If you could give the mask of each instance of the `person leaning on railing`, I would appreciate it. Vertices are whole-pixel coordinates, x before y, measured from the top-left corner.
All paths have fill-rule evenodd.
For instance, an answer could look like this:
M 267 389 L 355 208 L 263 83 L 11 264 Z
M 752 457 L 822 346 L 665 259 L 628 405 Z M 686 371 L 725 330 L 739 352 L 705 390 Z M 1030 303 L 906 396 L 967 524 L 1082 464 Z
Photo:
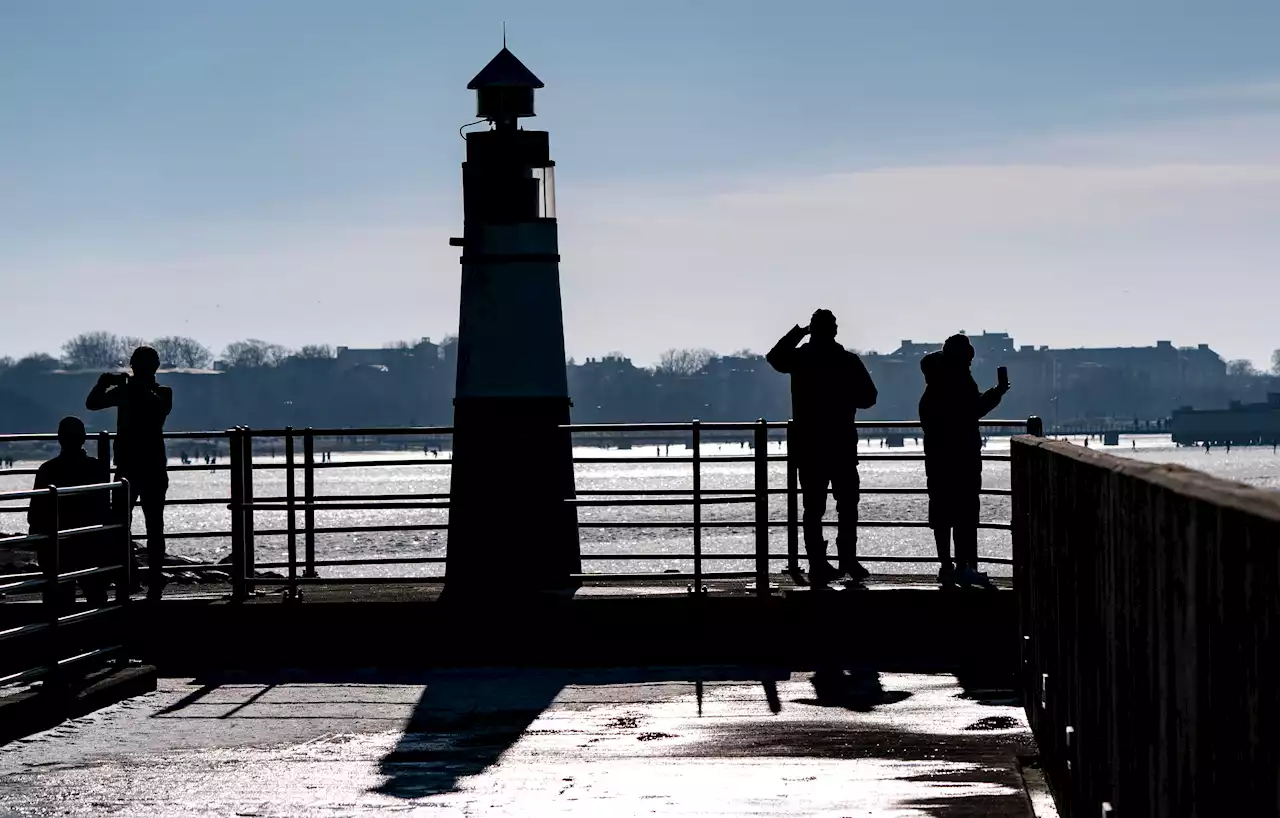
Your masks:
M 58 427 L 59 455 L 41 465 L 34 479 L 34 489 L 81 486 L 102 482 L 105 466 L 84 451 L 86 432 L 84 423 L 76 416 L 64 417 Z M 54 532 L 108 523 L 110 516 L 109 497 L 105 490 L 59 496 L 56 516 L 49 496 L 33 497 L 27 510 L 30 534 L 50 535 Z M 62 573 L 97 566 L 107 561 L 107 540 L 100 532 L 69 537 L 59 543 L 59 568 Z M 96 575 L 78 580 L 87 601 L 94 607 L 106 604 L 108 576 Z M 59 584 L 57 596 L 62 607 L 74 605 L 75 584 Z M 53 543 L 44 540 L 37 545 L 38 560 L 42 568 L 47 570 L 51 560 Z
M 163 426 L 172 408 L 172 390 L 155 382 L 160 362 L 158 353 L 149 346 L 137 347 L 131 357 L 132 377 L 121 373 L 103 373 L 85 401 L 89 411 L 117 407 L 117 431 L 115 461 L 117 478 L 128 479 L 133 502 L 142 506 L 147 532 L 148 576 L 148 599 L 160 599 L 165 581 L 162 571 L 165 557 L 164 524 L 164 507 L 168 488 L 167 459 L 163 436 Z

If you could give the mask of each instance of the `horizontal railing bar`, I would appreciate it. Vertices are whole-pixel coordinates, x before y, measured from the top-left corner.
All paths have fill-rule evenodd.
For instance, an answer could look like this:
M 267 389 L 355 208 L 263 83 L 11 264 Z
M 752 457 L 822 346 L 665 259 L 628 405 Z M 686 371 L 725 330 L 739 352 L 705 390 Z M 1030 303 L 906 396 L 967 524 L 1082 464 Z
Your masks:
M 630 581 L 655 579 L 660 580 L 691 580 L 698 576 L 691 572 L 641 572 L 639 573 L 581 573 L 568 575 L 573 579 L 603 581 Z M 727 579 L 750 578 L 755 576 L 755 571 L 728 571 L 724 572 L 702 572 L 699 576 L 703 579 Z
M 0 641 L 11 638 L 15 638 L 46 630 L 51 626 L 46 622 L 41 622 L 17 626 L 2 630 L 0 630 Z
M 295 510 L 367 510 L 390 509 L 447 509 L 451 506 L 448 501 L 372 502 L 304 502 L 300 501 L 291 506 Z M 240 508 L 258 511 L 288 511 L 291 507 L 286 503 L 273 503 L 256 502 L 248 504 L 241 504 Z
M 42 665 L 0 677 L 0 687 L 21 683 L 26 681 L 39 679 L 49 674 L 54 670 L 54 666 Z M 76 664 L 96 658 L 102 658 L 118 652 L 122 650 L 122 646 L 110 646 L 89 651 L 64 659 L 57 660 L 56 666 L 61 667 Z
M 319 567 L 330 566 L 394 565 L 401 564 L 435 564 L 447 562 L 447 557 L 408 557 L 400 558 L 392 557 L 390 558 L 343 559 L 316 560 L 309 564 Z M 255 568 L 261 569 L 284 568 L 290 567 L 288 562 L 276 562 L 274 563 L 256 563 Z
M 579 521 L 578 526 L 585 528 L 659 528 L 692 529 L 694 524 L 690 521 Z M 859 520 L 858 527 L 875 528 L 930 528 L 928 521 L 869 521 Z M 753 528 L 757 523 L 753 520 L 707 521 L 703 520 L 701 524 L 703 528 Z M 977 527 L 981 529 L 1000 530 L 1012 530 L 1009 523 L 980 522 Z M 771 527 L 784 527 L 790 524 L 787 520 L 770 520 L 767 524 Z M 837 521 L 824 521 L 824 527 L 834 527 L 838 525 Z
M 56 490 L 59 497 L 66 496 L 84 494 L 96 491 L 101 491 L 117 489 L 123 486 L 123 482 L 117 481 L 60 487 Z M 44 496 L 50 496 L 50 488 L 0 492 L 0 501 L 29 499 Z
M 670 456 L 645 456 L 625 457 L 609 456 L 573 458 L 574 464 L 648 464 L 671 463 L 692 464 L 692 456 L 680 455 Z M 927 459 L 924 454 L 905 454 L 899 455 L 887 454 L 858 454 L 857 461 L 923 462 Z M 754 463 L 757 458 L 751 455 L 720 455 L 716 456 L 704 456 L 700 458 L 702 465 L 720 463 Z M 1009 455 L 993 455 L 983 454 L 980 459 L 987 462 L 1007 462 L 1011 459 Z M 784 454 L 773 454 L 766 457 L 769 462 L 787 462 L 788 456 Z
M 323 578 L 298 576 L 293 579 L 285 578 L 254 578 L 253 583 L 263 585 L 288 585 L 296 583 L 300 585 L 309 584 L 315 585 L 334 584 L 439 584 L 445 581 L 444 576 L 404 577 L 335 577 Z
M 0 545 L 7 545 L 11 546 L 26 543 L 36 543 L 43 542 L 48 539 L 48 535 L 40 534 L 29 534 L 27 535 L 18 535 L 2 538 L 0 538 Z
M 692 505 L 694 501 L 690 498 L 642 498 L 638 499 L 566 499 L 565 502 L 580 507 L 618 507 L 641 506 L 675 506 Z M 752 496 L 718 496 L 699 499 L 699 504 L 706 505 L 741 503 L 755 502 L 756 498 Z
M 111 604 L 82 611 L 78 611 L 58 618 L 58 626 L 77 625 L 96 618 L 102 615 L 124 611 L 124 606 L 120 604 Z
M 452 463 L 452 458 L 445 458 L 414 458 L 371 460 L 342 460 L 319 462 L 313 462 L 312 467 L 316 469 L 335 469 L 364 467 L 407 466 L 439 465 Z M 254 462 L 252 465 L 254 470 L 268 471 L 273 470 L 285 470 L 290 465 L 286 462 L 272 463 Z M 304 463 L 295 461 L 294 468 L 299 470 L 305 467 Z

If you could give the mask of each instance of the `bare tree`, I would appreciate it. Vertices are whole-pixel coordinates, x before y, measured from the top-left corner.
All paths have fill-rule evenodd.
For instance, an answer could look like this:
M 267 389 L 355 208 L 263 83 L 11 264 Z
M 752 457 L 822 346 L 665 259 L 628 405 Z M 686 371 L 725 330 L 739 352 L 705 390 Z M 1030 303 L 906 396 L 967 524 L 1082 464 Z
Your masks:
M 63 359 L 68 368 L 79 369 L 103 369 L 116 366 L 121 362 L 120 347 L 121 339 L 113 333 L 102 331 L 94 331 L 80 334 L 65 342 L 62 347 Z
M 1227 372 L 1228 376 L 1239 377 L 1253 377 L 1260 374 L 1251 361 L 1246 359 L 1239 359 L 1228 362 L 1227 367 Z
M 696 374 L 704 369 L 710 361 L 717 356 L 712 350 L 701 349 L 669 349 L 661 354 L 656 371 L 663 374 L 687 376 Z
M 333 359 L 335 355 L 333 348 L 327 344 L 312 344 L 310 345 L 304 345 L 293 357 L 304 360 L 318 360 Z
M 149 344 L 145 339 L 134 336 L 119 336 L 117 339 L 117 348 L 116 359 L 119 365 L 128 363 L 134 351 L 138 348 Z
M 229 344 L 223 354 L 223 358 L 230 366 L 240 368 L 249 368 L 272 367 L 277 366 L 289 356 L 289 350 L 281 345 L 269 343 L 258 339 L 247 339 Z
M 1273 351 L 1271 358 L 1271 370 L 1273 375 L 1280 376 L 1280 349 Z
M 179 336 L 168 336 L 153 340 L 150 345 L 157 350 L 163 367 L 202 369 L 209 367 L 213 357 L 212 352 L 201 343 L 192 338 Z

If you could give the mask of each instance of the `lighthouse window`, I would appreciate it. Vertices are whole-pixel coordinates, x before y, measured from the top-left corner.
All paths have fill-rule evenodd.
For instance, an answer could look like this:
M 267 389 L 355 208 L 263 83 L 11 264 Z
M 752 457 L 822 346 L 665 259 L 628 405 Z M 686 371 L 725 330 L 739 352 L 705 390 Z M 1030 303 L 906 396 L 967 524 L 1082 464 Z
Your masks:
M 538 183 L 538 218 L 556 219 L 554 172 L 554 166 L 534 168 L 531 171 L 532 176 Z

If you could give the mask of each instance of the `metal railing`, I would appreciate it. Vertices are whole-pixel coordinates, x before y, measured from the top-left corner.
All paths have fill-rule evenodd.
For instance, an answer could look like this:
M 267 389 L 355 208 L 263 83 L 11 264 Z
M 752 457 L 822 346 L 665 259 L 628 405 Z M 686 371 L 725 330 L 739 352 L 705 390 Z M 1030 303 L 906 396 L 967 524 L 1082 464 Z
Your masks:
M 33 616 L 24 610 L 21 624 L 0 624 L 0 682 L 0 686 L 43 680 L 48 690 L 64 686 L 69 670 L 87 671 L 119 657 L 123 647 L 120 643 L 68 649 L 67 631 L 120 613 L 131 599 L 133 558 L 129 524 L 130 505 L 128 481 L 121 481 L 23 491 L 0 492 L 0 501 L 44 501 L 43 515 L 52 525 L 47 532 L 0 538 L 0 546 L 37 546 L 40 571 L 0 575 L 0 596 L 40 593 L 39 611 Z M 97 523 L 64 528 L 62 516 L 65 498 L 106 493 L 111 501 L 100 505 L 110 516 Z M 96 577 L 104 591 L 109 581 L 115 582 L 115 600 L 84 610 L 74 610 L 74 590 L 64 586 Z M 63 571 L 64 544 L 69 540 L 97 539 L 93 555 L 77 562 L 90 561 L 97 564 Z
M 165 433 L 169 440 L 210 441 L 226 445 L 227 461 L 173 465 L 169 471 L 228 471 L 228 496 L 173 499 L 167 505 L 225 505 L 231 514 L 230 530 L 170 532 L 166 539 L 230 538 L 230 563 L 181 564 L 172 569 L 194 573 L 217 571 L 230 573 L 234 598 L 248 597 L 261 585 L 283 585 L 292 599 L 306 583 L 442 583 L 444 576 L 319 577 L 321 567 L 432 564 L 446 563 L 446 556 L 319 559 L 316 553 L 316 535 L 448 530 L 448 522 L 389 525 L 316 526 L 316 511 L 449 509 L 448 493 L 321 495 L 316 492 L 316 470 L 392 466 L 448 466 L 451 456 L 365 460 L 316 460 L 316 441 L 322 438 L 371 438 L 437 442 L 453 435 L 452 427 L 253 429 L 239 427 L 225 431 Z M 787 439 L 790 422 L 694 422 L 682 423 L 581 424 L 564 427 L 572 434 L 590 437 L 628 434 L 661 436 L 688 435 L 690 453 L 685 456 L 622 456 L 574 457 L 574 464 L 690 464 L 692 489 L 614 489 L 578 490 L 572 502 L 577 508 L 686 506 L 692 510 L 690 520 L 579 520 L 579 528 L 648 529 L 683 529 L 691 531 L 692 553 L 667 554 L 582 554 L 583 561 L 691 560 L 693 572 L 606 573 L 587 572 L 573 576 L 578 580 L 631 581 L 640 579 L 689 580 L 699 594 L 706 579 L 754 577 L 756 594 L 769 594 L 769 563 L 784 560 L 790 573 L 800 567 L 800 491 L 796 466 L 785 453 L 769 453 L 768 442 Z M 703 467 L 729 463 L 753 463 L 752 486 L 740 489 L 703 488 Z M 707 529 L 745 529 L 755 533 L 752 553 L 706 553 L 703 541 Z M 744 455 L 707 455 L 701 450 L 708 437 L 748 433 L 753 451 Z M 254 472 L 284 470 L 284 496 L 255 497 Z M 286 560 L 259 564 L 254 555 L 258 537 L 284 537 Z M 702 517 L 705 505 L 751 505 L 751 517 L 740 520 L 707 520 Z M 983 428 L 1042 434 L 1041 421 L 1035 417 L 1024 420 L 981 420 Z M 283 441 L 283 463 L 254 461 L 255 445 L 269 439 Z M 936 563 L 936 556 L 858 555 L 866 563 Z M 920 422 L 859 421 L 859 430 L 920 431 Z M 926 520 L 859 520 L 858 528 L 927 528 Z M 859 453 L 859 461 L 923 462 L 924 454 Z M 861 495 L 924 495 L 926 487 L 861 487 Z M 284 512 L 284 528 L 257 530 L 255 512 Z M 706 560 L 748 562 L 750 570 L 705 572 Z M 786 487 L 769 485 L 769 464 L 786 462 Z M 99 460 L 109 463 L 112 435 L 103 431 L 96 436 Z M 770 519 L 769 498 L 786 495 L 786 519 Z M 786 553 L 770 552 L 770 531 L 786 528 Z M 54 434 L 0 436 L 0 442 L 54 440 Z M 256 571 L 282 568 L 288 573 L 280 577 L 257 577 Z M 1009 522 L 984 522 L 980 529 L 1010 530 Z M 982 453 L 984 461 L 1009 461 L 1009 455 Z M 1009 496 L 1008 489 L 982 489 L 984 495 Z M 986 557 L 984 563 L 1010 564 L 1010 559 Z M 302 470 L 302 497 L 298 497 L 297 471 Z M 13 469 L 2 474 L 30 474 L 35 470 Z

